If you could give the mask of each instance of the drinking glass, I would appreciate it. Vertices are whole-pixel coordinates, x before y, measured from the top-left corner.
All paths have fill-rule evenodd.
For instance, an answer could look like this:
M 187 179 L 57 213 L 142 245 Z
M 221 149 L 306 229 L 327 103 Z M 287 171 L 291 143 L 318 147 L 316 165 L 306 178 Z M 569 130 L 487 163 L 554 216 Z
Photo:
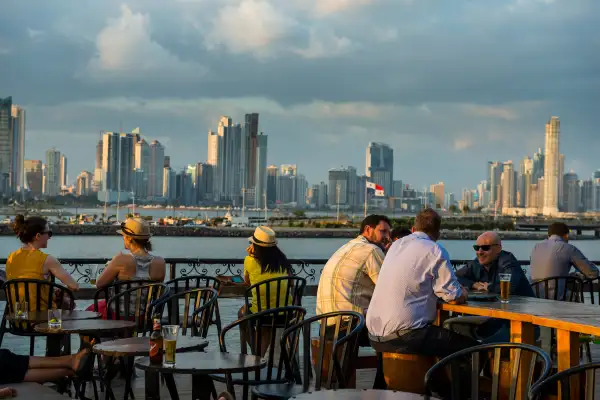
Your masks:
M 164 364 L 169 365 L 174 365 L 175 363 L 178 329 L 179 331 L 179 325 L 163 325 L 162 329 L 164 348 Z
M 27 319 L 28 317 L 28 302 L 23 301 L 25 302 L 16 302 L 14 307 L 15 313 L 16 318 L 21 319 Z
M 90 277 L 89 282 L 91 285 L 95 285 L 96 283 L 97 278 L 99 269 L 100 269 L 98 264 L 91 264 L 90 267 Z
M 501 273 L 499 274 L 500 282 L 500 299 L 501 303 L 509 303 L 510 283 L 511 278 L 511 274 L 509 273 Z
M 49 328 L 54 329 L 60 329 L 62 326 L 62 309 L 49 309 L 48 312 L 48 324 Z

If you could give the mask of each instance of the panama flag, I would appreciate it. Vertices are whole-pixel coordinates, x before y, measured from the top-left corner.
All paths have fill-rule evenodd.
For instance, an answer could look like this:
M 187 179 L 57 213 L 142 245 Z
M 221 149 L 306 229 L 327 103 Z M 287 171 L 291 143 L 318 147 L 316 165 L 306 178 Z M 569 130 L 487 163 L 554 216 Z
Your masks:
M 367 181 L 366 184 L 367 191 L 370 193 L 374 193 L 375 196 L 384 196 L 384 189 L 383 187 L 372 182 Z

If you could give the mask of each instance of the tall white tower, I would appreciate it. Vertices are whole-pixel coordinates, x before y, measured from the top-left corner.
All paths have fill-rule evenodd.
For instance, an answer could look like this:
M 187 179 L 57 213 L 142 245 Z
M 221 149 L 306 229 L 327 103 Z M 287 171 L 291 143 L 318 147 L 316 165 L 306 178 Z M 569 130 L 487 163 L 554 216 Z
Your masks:
M 562 179 L 559 175 L 559 150 L 560 128 L 560 122 L 558 117 L 553 116 L 546 125 L 545 146 L 544 179 L 543 215 L 556 215 L 558 212 L 559 179 Z

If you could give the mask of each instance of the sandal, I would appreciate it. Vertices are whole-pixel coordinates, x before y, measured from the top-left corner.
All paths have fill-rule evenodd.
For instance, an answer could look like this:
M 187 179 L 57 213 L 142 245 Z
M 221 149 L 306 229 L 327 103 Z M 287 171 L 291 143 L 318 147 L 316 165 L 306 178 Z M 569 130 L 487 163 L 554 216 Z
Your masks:
M 74 372 L 77 377 L 81 378 L 88 372 L 93 368 L 94 360 L 94 355 L 92 352 L 91 348 L 84 348 L 84 354 L 80 357 L 78 368 Z

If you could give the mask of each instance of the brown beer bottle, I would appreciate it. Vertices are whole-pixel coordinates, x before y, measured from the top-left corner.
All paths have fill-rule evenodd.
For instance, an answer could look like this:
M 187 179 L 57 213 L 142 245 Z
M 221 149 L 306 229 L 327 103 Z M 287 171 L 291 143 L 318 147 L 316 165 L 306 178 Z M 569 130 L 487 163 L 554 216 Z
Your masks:
M 159 314 L 155 314 L 153 317 L 153 331 L 150 337 L 150 349 L 149 356 L 151 364 L 162 364 L 163 360 L 163 338 L 161 330 L 161 318 Z

